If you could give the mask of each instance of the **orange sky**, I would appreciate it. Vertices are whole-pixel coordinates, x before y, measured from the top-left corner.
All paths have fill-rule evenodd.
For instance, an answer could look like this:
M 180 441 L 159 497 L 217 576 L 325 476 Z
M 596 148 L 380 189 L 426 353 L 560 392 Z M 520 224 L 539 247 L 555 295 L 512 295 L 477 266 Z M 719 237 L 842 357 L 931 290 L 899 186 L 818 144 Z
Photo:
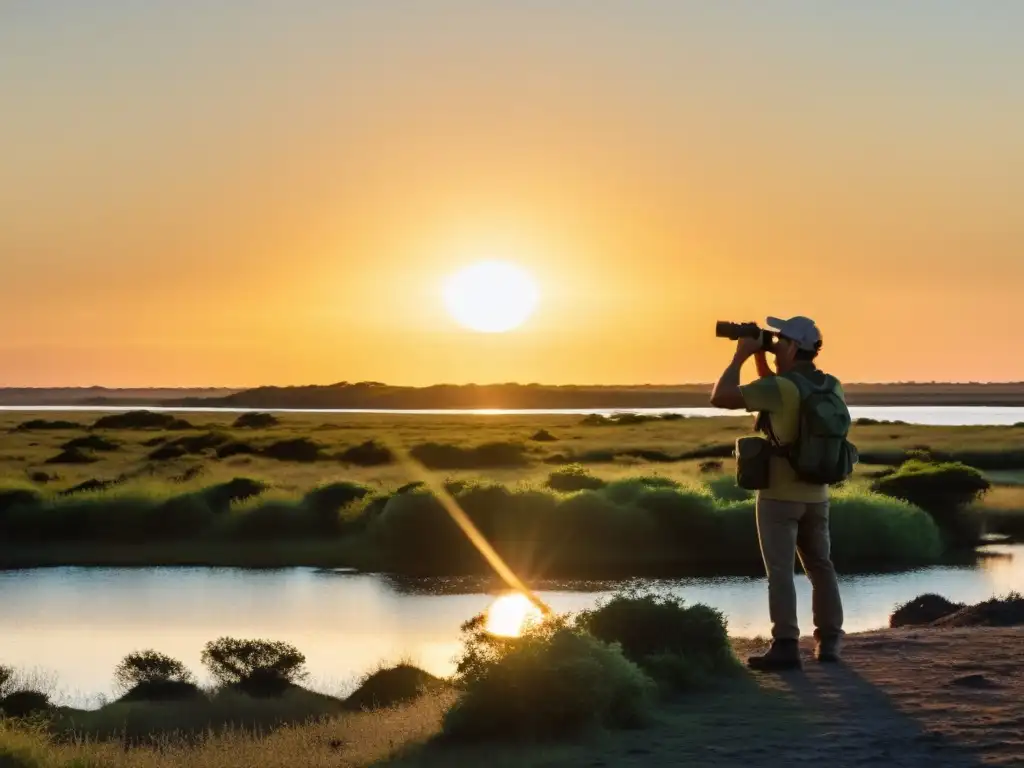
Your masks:
M 847 380 L 1024 380 L 1024 357 L 1012 307 L 1024 288 L 1024 52 L 1014 39 L 1024 8 L 935 2 L 926 14 L 901 5 L 778 2 L 771 13 L 734 3 L 635 2 L 477 4 L 471 0 L 255 2 L 215 8 L 194 0 L 145 8 L 117 0 L 52 3 L 0 7 L 0 190 L 0 385 L 238 386 L 372 380 L 419 385 L 437 382 L 666 383 L 713 380 L 728 361 L 730 345 L 713 337 L 714 321 L 807 313 L 818 320 L 826 339 L 822 365 Z M 544 297 L 528 326 L 503 336 L 473 334 L 454 325 L 440 303 L 441 280 L 460 265 L 498 255 L 533 271 Z

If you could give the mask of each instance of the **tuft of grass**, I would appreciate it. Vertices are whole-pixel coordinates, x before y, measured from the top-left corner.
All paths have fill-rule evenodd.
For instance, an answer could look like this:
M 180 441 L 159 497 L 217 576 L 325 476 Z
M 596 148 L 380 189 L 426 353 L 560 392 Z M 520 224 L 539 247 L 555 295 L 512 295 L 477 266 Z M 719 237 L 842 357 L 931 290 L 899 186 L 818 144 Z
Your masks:
M 66 451 L 77 450 L 87 450 L 103 452 L 110 452 L 120 450 L 120 444 L 103 436 L 94 434 L 78 437 L 69 440 L 60 446 Z
M 97 461 L 97 458 L 87 453 L 79 448 L 65 449 L 60 453 L 46 460 L 45 463 L 53 465 L 60 464 L 76 465 L 93 463 Z
M 374 440 L 370 440 L 357 445 L 348 447 L 337 455 L 337 459 L 344 463 L 357 466 L 370 467 L 382 466 L 394 462 L 394 456 L 391 450 Z

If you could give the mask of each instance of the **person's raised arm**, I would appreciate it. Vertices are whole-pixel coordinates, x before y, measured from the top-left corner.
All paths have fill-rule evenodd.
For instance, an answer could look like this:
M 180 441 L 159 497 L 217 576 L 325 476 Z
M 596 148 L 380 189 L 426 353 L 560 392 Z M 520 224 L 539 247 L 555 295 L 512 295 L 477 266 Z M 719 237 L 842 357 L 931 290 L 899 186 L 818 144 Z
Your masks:
M 710 400 L 712 407 L 733 410 L 745 408 L 745 402 L 740 389 L 740 373 L 743 365 L 747 359 L 761 348 L 761 339 L 742 338 L 738 341 L 735 354 L 730 364 L 723 373 L 713 389 Z
M 764 378 L 770 376 L 775 375 L 768 363 L 765 352 L 762 348 L 754 354 L 754 358 L 757 372 L 759 378 Z

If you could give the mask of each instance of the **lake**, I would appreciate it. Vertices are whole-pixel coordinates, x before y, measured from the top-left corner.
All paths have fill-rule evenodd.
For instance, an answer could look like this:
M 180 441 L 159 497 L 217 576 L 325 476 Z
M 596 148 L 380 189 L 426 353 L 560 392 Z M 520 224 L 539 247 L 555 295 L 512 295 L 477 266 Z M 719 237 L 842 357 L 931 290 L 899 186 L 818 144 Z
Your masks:
M 394 662 L 405 656 L 434 674 L 451 673 L 461 622 L 487 609 L 498 594 L 469 585 L 456 590 L 438 583 L 299 568 L 265 571 L 201 568 L 94 569 L 52 568 L 0 572 L 0 663 L 30 669 L 55 682 L 58 701 L 95 707 L 97 694 L 111 696 L 112 669 L 131 650 L 154 648 L 180 659 L 201 676 L 200 653 L 205 642 L 224 635 L 290 641 L 306 654 L 312 688 L 343 695 L 353 690 L 356 678 L 382 661 Z M 848 632 L 884 627 L 894 606 L 925 592 L 937 592 L 959 602 L 975 602 L 1024 587 L 1024 545 L 992 545 L 990 557 L 971 567 L 932 567 L 897 573 L 841 576 Z M 742 637 L 769 634 L 765 578 L 689 578 L 649 582 L 693 602 L 704 602 L 726 613 L 731 633 Z M 537 594 L 557 611 L 570 611 L 592 606 L 620 584 L 573 583 L 545 584 Z M 810 633 L 810 588 L 802 574 L 797 581 L 803 632 Z

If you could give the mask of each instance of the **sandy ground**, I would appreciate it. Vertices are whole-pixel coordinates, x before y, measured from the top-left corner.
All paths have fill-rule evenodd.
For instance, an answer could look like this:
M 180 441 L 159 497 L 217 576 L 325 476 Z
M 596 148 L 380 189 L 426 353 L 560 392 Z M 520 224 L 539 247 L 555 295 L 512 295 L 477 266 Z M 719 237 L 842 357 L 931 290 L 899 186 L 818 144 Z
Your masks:
M 806 643 L 807 662 L 802 672 L 752 675 L 730 690 L 677 705 L 663 712 L 657 724 L 644 730 L 612 734 L 575 746 L 435 753 L 400 761 L 400 765 L 575 766 L 610 768 L 667 766 L 748 767 L 819 766 L 944 766 L 1024 765 L 1024 628 L 1001 628 L 885 630 L 849 636 L 842 665 L 821 665 L 811 659 L 811 640 Z M 745 644 L 737 644 L 742 658 L 750 648 Z

